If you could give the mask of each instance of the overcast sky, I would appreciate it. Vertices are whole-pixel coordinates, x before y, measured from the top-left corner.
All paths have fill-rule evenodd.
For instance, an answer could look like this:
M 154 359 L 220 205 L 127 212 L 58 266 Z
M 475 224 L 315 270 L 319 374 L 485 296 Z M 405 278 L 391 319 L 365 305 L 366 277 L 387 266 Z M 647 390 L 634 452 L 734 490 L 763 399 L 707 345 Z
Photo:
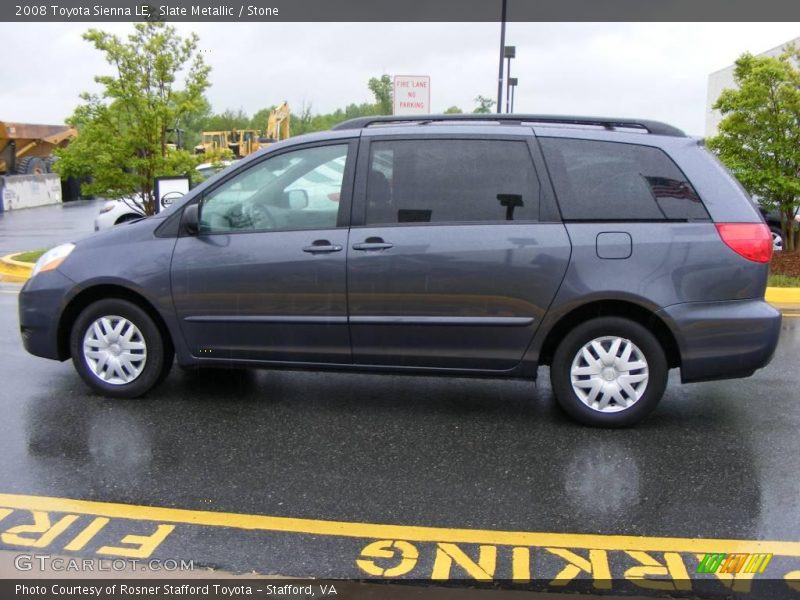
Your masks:
M 440 112 L 453 104 L 470 111 L 478 94 L 496 98 L 499 23 L 288 23 L 199 23 L 175 25 L 180 33 L 198 32 L 201 48 L 213 69 L 208 96 L 215 111 L 241 108 L 249 113 L 286 100 L 297 113 L 305 102 L 315 112 L 328 112 L 352 102 L 371 101 L 367 79 L 382 74 L 430 75 L 432 112 Z M 708 74 L 730 65 L 744 50 L 757 54 L 800 36 L 799 23 L 725 23 L 721 24 L 663 23 L 509 23 L 505 43 L 517 46 L 517 58 L 512 61 L 512 75 L 519 78 L 514 111 L 519 112 L 641 117 L 667 121 L 695 135 L 703 135 Z M 130 24 L 30 23 L 0 23 L 0 37 L 13 56 L 4 62 L 0 99 L 0 121 L 59 123 L 73 111 L 81 91 L 95 89 L 92 76 L 106 69 L 102 55 L 80 37 L 91 26 L 122 34 L 130 30 Z

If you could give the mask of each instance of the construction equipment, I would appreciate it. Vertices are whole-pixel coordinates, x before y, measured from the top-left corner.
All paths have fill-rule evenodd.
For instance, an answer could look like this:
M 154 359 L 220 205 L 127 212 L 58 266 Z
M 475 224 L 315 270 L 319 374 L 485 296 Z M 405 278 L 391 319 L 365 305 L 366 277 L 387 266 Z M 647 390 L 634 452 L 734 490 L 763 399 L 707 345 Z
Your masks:
M 268 144 L 290 138 L 290 110 L 287 102 L 283 102 L 280 106 L 270 112 L 268 120 L 265 138 L 261 140 L 262 144 Z
M 77 130 L 65 125 L 53 125 L 0 122 L 0 174 L 43 174 L 52 171 L 52 166 L 55 161 L 53 151 L 57 148 L 62 148 L 68 145 L 71 140 L 77 136 Z
M 242 158 L 258 150 L 260 147 L 258 131 L 250 129 L 236 129 L 228 131 L 222 131 L 202 132 L 201 143 L 195 146 L 195 153 L 199 154 L 208 153 L 225 148 L 230 149 L 236 158 Z
M 236 158 L 242 158 L 249 155 L 263 147 L 290 137 L 290 112 L 288 104 L 286 101 L 270 112 L 264 136 L 259 136 L 259 131 L 252 129 L 234 129 L 226 131 L 202 131 L 201 143 L 195 146 L 195 153 L 200 154 L 207 153 L 226 148 L 230 149 Z
M 229 132 L 225 131 L 215 131 L 207 132 L 202 132 L 201 143 L 194 148 L 196 154 L 200 154 L 215 151 L 221 149 L 228 148 L 229 142 Z
M 168 137 L 165 145 L 168 150 L 173 151 L 186 149 L 185 148 L 184 138 L 186 130 L 178 128 L 167 128 L 166 131 Z
M 235 129 L 230 132 L 228 147 L 233 152 L 235 157 L 244 157 L 260 149 L 259 134 L 258 130 L 244 129 Z

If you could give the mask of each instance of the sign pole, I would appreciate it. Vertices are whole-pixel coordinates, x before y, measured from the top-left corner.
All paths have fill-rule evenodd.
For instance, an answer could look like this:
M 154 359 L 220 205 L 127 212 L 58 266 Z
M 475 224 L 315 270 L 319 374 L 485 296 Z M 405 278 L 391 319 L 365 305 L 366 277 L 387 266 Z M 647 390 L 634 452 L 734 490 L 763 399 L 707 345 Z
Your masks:
M 504 63 L 503 65 L 505 42 L 506 18 L 507 4 L 507 0 L 502 0 L 501 32 L 500 43 L 499 71 L 498 78 L 497 105 L 497 113 L 502 113 L 503 84 L 504 74 Z

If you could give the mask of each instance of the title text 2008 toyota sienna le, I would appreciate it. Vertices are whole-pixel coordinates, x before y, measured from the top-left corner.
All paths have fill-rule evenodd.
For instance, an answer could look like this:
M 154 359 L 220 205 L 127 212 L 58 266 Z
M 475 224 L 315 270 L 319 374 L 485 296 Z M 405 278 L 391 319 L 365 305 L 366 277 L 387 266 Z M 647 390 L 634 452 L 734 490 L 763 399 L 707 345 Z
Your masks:
M 327 132 L 293 138 L 237 163 L 201 185 L 164 212 L 48 251 L 19 295 L 20 321 L 24 345 L 31 354 L 63 361 L 71 357 L 80 376 L 95 390 L 110 397 L 137 397 L 149 391 L 167 375 L 175 357 L 181 366 L 221 365 L 342 369 L 534 378 L 540 365 L 549 365 L 555 398 L 572 417 L 588 425 L 629 426 L 650 414 L 664 393 L 669 368 L 678 368 L 683 382 L 745 377 L 769 363 L 779 336 L 780 314 L 763 300 L 772 246 L 769 230 L 741 187 L 700 143 L 670 125 L 651 121 L 522 115 L 375 117 L 348 121 Z

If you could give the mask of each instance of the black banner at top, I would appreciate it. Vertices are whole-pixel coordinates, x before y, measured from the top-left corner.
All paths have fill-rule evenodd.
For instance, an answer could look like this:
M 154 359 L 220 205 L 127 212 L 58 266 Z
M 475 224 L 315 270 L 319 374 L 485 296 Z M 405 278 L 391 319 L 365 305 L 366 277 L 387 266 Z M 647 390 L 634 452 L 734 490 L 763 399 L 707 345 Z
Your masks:
M 502 0 L 188 0 L 15 0 L 0 4 L 0 20 L 15 22 L 58 22 L 69 21 L 94 22 L 159 20 L 195 22 L 210 21 L 239 22 L 491 22 L 500 20 Z M 698 22 L 737 21 L 770 22 L 800 21 L 800 3 L 793 0 L 507 0 L 507 21 L 526 22 L 659 22 L 675 21 Z

